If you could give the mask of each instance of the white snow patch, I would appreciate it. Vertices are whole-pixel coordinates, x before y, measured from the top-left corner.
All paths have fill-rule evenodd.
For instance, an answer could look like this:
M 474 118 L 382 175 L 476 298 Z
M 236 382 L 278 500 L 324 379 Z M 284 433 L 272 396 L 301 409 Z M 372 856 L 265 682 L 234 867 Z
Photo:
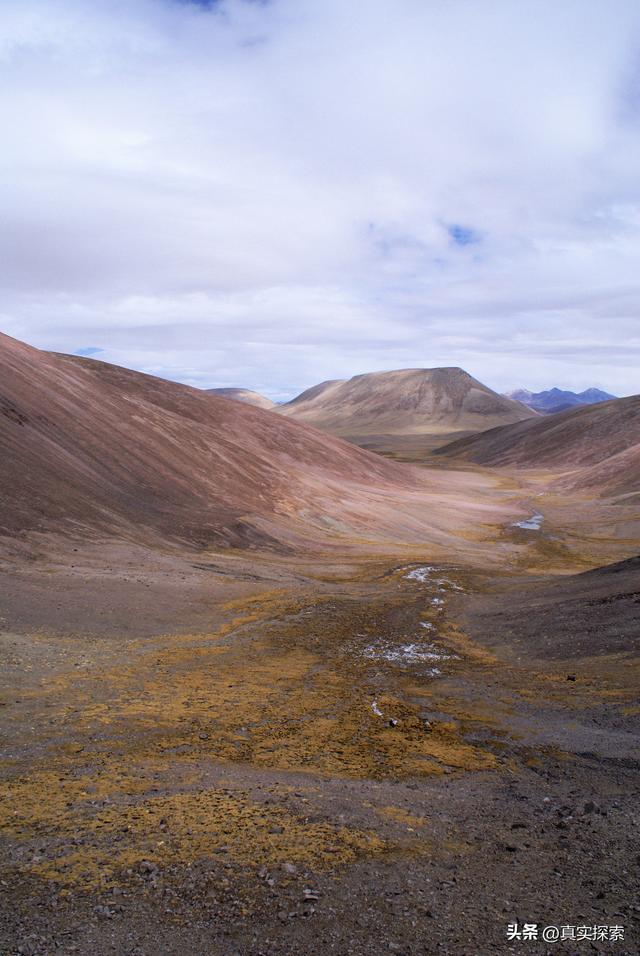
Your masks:
M 435 579 L 430 579 L 433 573 L 441 572 L 446 569 L 435 566 L 420 566 L 413 569 L 403 576 L 405 579 L 425 583 L 430 580 L 439 587 L 439 590 L 446 590 L 447 588 L 459 591 L 463 591 L 462 587 L 445 577 Z
M 438 570 L 435 566 L 421 566 L 415 568 L 403 577 L 408 580 L 415 580 L 421 583 L 425 583 L 431 573 Z
M 452 590 L 463 591 L 462 587 L 446 578 L 442 578 L 436 582 L 439 586 L 439 591 L 444 591 L 448 588 Z
M 368 646 L 363 653 L 368 659 L 377 659 L 400 665 L 419 663 L 426 661 L 441 661 L 451 659 L 452 656 L 433 644 L 421 643 L 408 643 L 400 645 L 393 645 L 388 642 L 381 642 Z

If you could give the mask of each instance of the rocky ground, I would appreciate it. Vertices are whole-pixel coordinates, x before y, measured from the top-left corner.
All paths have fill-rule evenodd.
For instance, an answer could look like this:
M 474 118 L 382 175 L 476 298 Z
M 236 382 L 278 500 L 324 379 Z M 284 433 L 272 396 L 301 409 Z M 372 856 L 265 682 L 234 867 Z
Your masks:
M 4 746 L 0 800 L 2 879 L 0 939 L 3 954 L 92 954 L 96 956 L 348 954 L 638 953 L 639 930 L 637 817 L 640 761 L 636 649 L 631 641 L 608 655 L 591 645 L 582 653 L 549 654 L 518 641 L 518 625 L 508 614 L 523 589 L 522 577 L 423 562 L 281 567 L 277 574 L 254 561 L 233 570 L 174 565 L 167 556 L 149 571 L 75 574 L 75 589 L 17 578 L 3 600 L 5 669 L 2 691 Z M 508 925 L 622 927 L 625 938 L 619 941 L 508 939 Z M 560 620 L 558 646 L 570 648 L 582 627 L 580 615 L 567 613 Z M 625 580 L 625 625 L 633 635 L 633 606 Z M 68 606 L 51 611 L 61 594 L 68 594 Z M 531 597 L 526 620 L 537 612 Z

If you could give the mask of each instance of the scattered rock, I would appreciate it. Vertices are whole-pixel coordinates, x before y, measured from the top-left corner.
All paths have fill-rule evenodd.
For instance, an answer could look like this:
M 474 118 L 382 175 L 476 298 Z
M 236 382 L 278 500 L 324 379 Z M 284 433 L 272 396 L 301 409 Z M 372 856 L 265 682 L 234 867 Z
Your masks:
M 102 904 L 97 905 L 93 908 L 93 912 L 99 917 L 105 919 L 111 919 L 114 915 L 114 911 L 107 906 Z
M 20 956 L 37 956 L 38 949 L 35 943 L 30 941 L 26 941 L 19 946 L 17 951 Z

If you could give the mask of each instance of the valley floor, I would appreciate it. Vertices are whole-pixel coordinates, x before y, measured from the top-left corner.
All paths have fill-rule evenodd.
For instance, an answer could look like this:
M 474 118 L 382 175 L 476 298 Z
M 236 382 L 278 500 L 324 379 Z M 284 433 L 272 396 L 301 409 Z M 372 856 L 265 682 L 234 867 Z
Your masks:
M 0 797 L 2 879 L 0 945 L 1 953 L 142 956 L 304 956 L 321 953 L 365 955 L 640 952 L 636 823 L 640 768 L 637 647 L 619 647 L 605 657 L 590 645 L 583 654 L 549 655 L 516 640 L 521 623 L 508 616 L 523 587 L 522 572 L 485 572 L 411 555 L 411 562 L 268 562 L 246 557 L 177 559 L 167 554 L 146 568 L 114 558 L 111 570 L 55 568 L 48 574 L 4 574 L 2 707 L 5 744 Z M 508 940 L 507 928 L 511 924 L 625 928 L 619 942 Z M 561 624 L 566 647 L 581 621 L 568 613 Z M 529 614 L 537 613 L 528 578 Z

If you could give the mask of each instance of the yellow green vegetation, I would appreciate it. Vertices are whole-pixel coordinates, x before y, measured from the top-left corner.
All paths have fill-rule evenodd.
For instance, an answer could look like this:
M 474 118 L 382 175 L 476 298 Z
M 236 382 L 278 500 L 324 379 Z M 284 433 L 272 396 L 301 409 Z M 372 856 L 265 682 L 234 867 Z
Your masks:
M 390 847 L 371 833 L 325 822 L 310 822 L 281 807 L 261 802 L 246 791 L 213 784 L 209 775 L 234 767 L 259 770 L 305 772 L 318 777 L 386 778 L 495 768 L 497 758 L 490 748 L 465 742 L 460 724 L 444 720 L 425 723 L 408 692 L 414 679 L 360 653 L 367 646 L 370 624 L 359 603 L 331 607 L 323 600 L 306 606 L 271 592 L 225 607 L 231 618 L 212 635 L 173 637 L 165 648 L 141 652 L 114 667 L 56 677 L 36 696 L 46 722 L 40 726 L 41 764 L 26 774 L 0 785 L 0 825 L 15 837 L 29 843 L 45 833 L 51 846 L 43 860 L 36 854 L 26 866 L 31 873 L 66 884 L 92 885 L 115 880 L 144 859 L 164 864 L 185 863 L 220 852 L 240 865 L 294 861 L 316 868 L 349 862 L 359 855 L 384 853 Z M 387 808 L 388 817 L 413 829 L 423 824 L 415 818 Z
M 598 704 L 604 701 L 619 708 L 621 714 L 632 714 L 637 701 L 637 689 L 640 677 L 640 661 L 623 653 L 579 658 L 573 660 L 554 662 L 555 672 L 531 671 L 531 686 L 518 686 L 516 690 L 518 696 L 526 700 L 543 699 L 561 703 L 564 707 L 579 710 Z M 567 681 L 567 673 L 575 673 L 577 681 Z
M 109 784 L 108 774 L 80 778 L 45 771 L 0 787 L 0 825 L 6 834 L 29 839 L 45 832 L 54 845 L 45 859 L 34 858 L 26 867 L 32 874 L 64 884 L 108 885 L 144 860 L 158 864 L 189 863 L 221 852 L 236 863 L 254 866 L 292 861 L 318 869 L 348 862 L 363 854 L 380 854 L 386 844 L 372 833 L 324 823 L 310 823 L 282 808 L 257 804 L 244 793 L 218 789 L 188 791 L 167 795 L 133 794 L 121 791 L 124 777 Z M 105 791 L 111 792 L 112 801 L 104 800 Z M 126 776 L 128 791 L 133 780 Z M 99 791 L 104 798 L 96 800 Z
M 398 823 L 403 824 L 410 829 L 420 828 L 425 826 L 427 822 L 424 817 L 413 815 L 403 808 L 394 806 L 384 806 L 379 811 L 380 814 Z
M 446 643 L 448 648 L 476 665 L 484 665 L 493 666 L 499 663 L 495 655 L 490 651 L 474 642 L 452 622 L 446 622 L 439 625 L 440 636 Z
M 240 649 L 233 647 L 172 648 L 166 655 L 155 655 L 155 668 L 143 675 L 140 667 L 105 674 L 100 703 L 94 703 L 97 688 L 92 680 L 85 702 L 76 700 L 77 715 L 72 715 L 75 731 L 87 734 L 98 729 L 116 734 L 116 741 L 110 737 L 101 746 L 141 755 L 178 754 L 183 758 L 249 763 L 254 766 L 354 777 L 381 777 L 441 773 L 443 768 L 484 769 L 495 765 L 494 755 L 465 743 L 453 723 L 433 722 L 427 729 L 415 706 L 393 693 L 379 696 L 378 703 L 383 719 L 372 710 L 372 695 L 364 673 L 354 679 L 354 668 L 345 674 L 331 668 L 319 656 L 305 650 L 285 649 L 259 641 Z M 362 672 L 372 665 L 362 661 Z
M 407 678 L 387 668 L 384 694 L 379 691 L 380 664 L 361 653 L 369 639 L 358 630 L 369 625 L 359 602 L 345 602 L 331 614 L 321 601 L 305 607 L 272 592 L 228 607 L 234 612 L 244 611 L 233 618 L 234 640 L 230 642 L 231 622 L 208 638 L 172 638 L 171 646 L 136 657 L 135 662 L 96 674 L 58 679 L 50 685 L 52 697 L 63 697 L 62 706 L 50 715 L 63 727 L 71 727 L 76 745 L 80 737 L 99 736 L 101 749 L 141 756 L 179 754 L 182 759 L 238 762 L 260 767 L 353 777 L 384 777 L 441 773 L 445 767 L 472 770 L 494 767 L 494 753 L 465 743 L 455 724 L 434 721 L 427 727 L 403 688 Z M 455 628 L 449 628 L 446 641 L 468 657 L 473 655 L 473 648 Z M 372 705 L 375 697 L 383 718 L 377 715 Z M 494 662 L 478 652 L 479 662 Z M 73 698 L 73 710 L 65 703 Z

